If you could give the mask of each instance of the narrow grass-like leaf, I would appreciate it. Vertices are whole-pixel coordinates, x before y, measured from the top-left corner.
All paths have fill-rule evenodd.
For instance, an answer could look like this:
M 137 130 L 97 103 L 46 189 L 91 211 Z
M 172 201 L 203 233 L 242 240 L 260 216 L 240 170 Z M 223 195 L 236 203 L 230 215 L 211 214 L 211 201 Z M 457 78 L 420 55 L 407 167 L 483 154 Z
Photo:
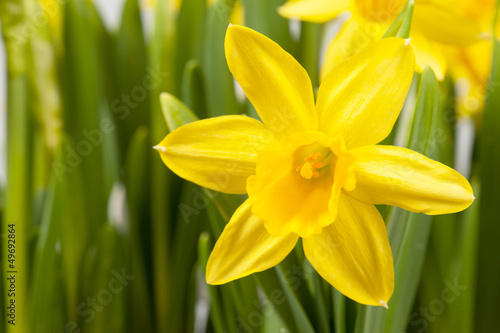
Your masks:
M 197 185 L 185 181 L 182 185 L 182 190 L 180 194 L 180 201 L 176 209 L 177 216 L 175 222 L 175 226 L 171 251 L 171 255 L 169 258 L 169 270 L 177 273 L 169 277 L 169 284 L 174 287 L 169 291 L 169 315 L 168 319 L 169 327 L 169 331 L 176 332 L 181 332 L 186 323 L 184 322 L 188 309 L 187 297 L 189 285 L 186 277 L 190 274 L 192 267 L 196 261 L 197 248 L 198 240 L 200 233 L 206 230 L 206 225 L 207 217 L 205 209 L 209 202 Z
M 454 293 L 452 301 L 447 304 L 448 308 L 446 326 L 454 332 L 461 333 L 471 333 L 475 332 L 474 326 L 475 316 L 475 309 L 474 305 L 475 301 L 476 285 L 476 271 L 478 247 L 479 216 L 479 210 L 481 198 L 478 198 L 461 216 L 459 235 L 456 247 L 457 251 L 450 272 L 448 281 L 453 284 L 457 282 L 461 287 L 458 293 Z M 479 183 L 479 179 L 472 178 L 471 184 L 475 194 L 480 192 Z
M 136 132 L 132 139 L 127 156 L 125 168 L 126 176 L 127 199 L 129 210 L 130 228 L 128 234 L 128 249 L 127 253 L 130 257 L 130 265 L 132 274 L 136 277 L 133 284 L 130 287 L 130 296 L 129 303 L 130 311 L 135 314 L 131 318 L 130 326 L 132 331 L 143 330 L 149 331 L 154 329 L 152 325 L 151 297 L 148 283 L 143 239 L 149 236 L 142 217 L 147 215 L 149 201 L 148 194 L 148 184 L 144 181 L 142 176 L 146 174 L 148 169 L 148 155 L 150 150 L 147 129 L 141 126 Z
M 169 283 L 171 272 L 169 268 L 169 260 L 171 244 L 172 227 L 176 212 L 178 199 L 176 194 L 179 190 L 179 180 L 165 166 L 155 150 L 151 149 L 148 157 L 151 161 L 148 181 L 150 185 L 151 241 L 153 268 L 153 280 L 155 312 L 156 328 L 159 332 L 169 331 L 169 306 L 176 306 L 168 303 L 170 290 L 175 287 Z M 158 96 L 164 91 L 172 91 L 174 85 L 173 76 L 173 64 L 175 23 L 174 14 L 170 11 L 171 5 L 165 1 L 157 1 L 155 7 L 154 30 L 153 37 L 149 46 L 149 65 L 167 74 L 164 80 L 158 84 L 151 94 L 149 117 L 150 121 L 149 127 L 150 131 L 150 148 L 160 142 L 168 132 L 162 112 Z
M 65 6 L 65 28 L 64 38 L 65 54 L 66 92 L 64 103 L 66 129 L 75 143 L 77 149 L 73 153 L 73 162 L 68 166 L 71 170 L 75 168 L 81 168 L 85 179 L 84 187 L 85 199 L 89 207 L 93 207 L 89 212 L 89 223 L 91 232 L 95 232 L 106 219 L 106 204 L 102 168 L 102 148 L 101 143 L 90 138 L 94 131 L 100 131 L 100 122 L 99 107 L 101 99 L 97 61 L 94 41 L 91 34 L 88 34 L 89 24 L 88 15 L 91 10 L 86 1 L 82 0 L 70 0 Z
M 181 93 L 181 98 L 188 108 L 189 108 L 200 118 L 206 118 L 205 89 L 203 83 L 202 69 L 198 61 L 194 60 L 189 60 L 185 66 L 182 80 Z
M 345 296 L 338 291 L 336 289 L 332 288 L 333 299 L 334 321 L 335 333 L 346 333 L 346 310 L 345 312 L 346 304 L 346 300 Z
M 136 282 L 136 277 L 124 257 L 126 250 L 124 239 L 111 224 L 105 223 L 97 232 L 93 234 L 92 243 L 87 252 L 83 261 L 81 286 L 82 292 L 80 302 L 76 310 L 80 320 L 77 327 L 85 332 L 93 333 L 106 332 L 124 332 L 129 325 L 130 318 L 126 316 L 127 311 L 126 307 L 131 286 Z
M 2 235 L 8 235 L 8 224 L 15 224 L 16 236 L 16 259 L 14 269 L 21 273 L 17 275 L 16 284 L 16 306 L 17 318 L 27 318 L 27 294 L 28 278 L 30 271 L 28 264 L 28 236 L 30 232 L 31 211 L 32 203 L 30 189 L 30 160 L 31 152 L 29 147 L 31 128 L 30 111 L 28 107 L 29 95 L 27 83 L 27 62 L 26 57 L 27 43 L 22 30 L 26 23 L 24 3 L 2 0 L 0 4 L 0 16 L 3 37 L 5 42 L 7 58 L 7 110 L 7 174 L 6 203 L 1 230 Z M 16 326 L 7 325 L 6 332 L 26 332 L 28 328 L 26 320 L 16 320 Z M 1 254 L 3 258 L 3 272 L 12 271 L 6 259 L 8 254 L 8 242 L 2 242 Z M 7 293 L 0 296 L 10 304 L 10 298 Z M 6 278 L 1 282 L 8 288 Z
M 298 59 L 308 73 L 314 88 L 319 86 L 319 69 L 320 65 L 319 63 L 320 57 L 319 53 L 321 48 L 323 26 L 315 23 L 303 22 L 301 36 L 298 49 Z
M 477 275 L 477 287 L 475 331 L 480 332 L 487 331 L 498 325 L 498 310 L 500 306 L 500 261 L 500 257 L 494 254 L 500 253 L 500 243 L 497 238 L 500 233 L 500 225 L 498 221 L 498 204 L 500 200 L 500 174 L 498 170 L 500 163 L 500 115 L 498 111 L 500 107 L 500 42 L 495 38 L 493 42 L 494 47 L 493 56 L 493 62 L 484 112 L 484 117 L 479 146 L 480 162 L 481 167 L 480 172 L 480 212 L 479 241 Z
M 299 332 L 299 330 L 295 320 L 291 320 L 294 315 L 290 304 L 281 284 L 276 268 L 273 268 L 253 275 L 254 278 L 259 288 L 271 302 L 276 312 L 289 332 Z
M 283 0 L 241 0 L 243 4 L 245 19 L 245 25 L 261 33 L 270 38 L 290 53 L 293 55 L 297 45 L 292 39 L 289 32 L 289 21 L 279 15 L 277 9 L 286 2 Z
M 121 23 L 116 40 L 116 61 L 118 62 L 117 75 L 117 79 L 115 83 L 119 88 L 120 95 L 114 98 L 121 98 L 119 103 L 113 102 L 112 107 L 113 111 L 120 114 L 121 129 L 123 134 L 122 139 L 122 147 L 126 147 L 138 127 L 147 125 L 149 121 L 149 117 L 148 112 L 150 99 L 149 95 L 158 83 L 158 81 L 163 79 L 159 73 L 158 66 L 148 66 L 143 32 L 139 8 L 139 2 L 136 0 L 126 0 L 124 8 Z
M 72 173 L 68 173 L 60 178 L 56 178 L 55 185 L 55 195 L 53 207 L 51 208 L 53 216 L 58 219 L 58 227 L 59 231 L 57 236 L 60 243 L 65 290 L 67 307 L 67 315 L 70 320 L 76 321 L 76 311 L 79 294 L 79 287 L 81 280 L 80 264 L 89 243 L 89 237 L 88 226 L 86 222 L 88 217 L 87 210 L 84 199 L 83 182 L 81 170 L 77 169 Z M 75 146 L 68 140 L 64 140 L 60 150 L 58 163 L 63 163 L 69 158 L 68 150 L 62 149 Z
M 199 119 L 187 106 L 174 96 L 168 93 L 163 93 L 160 95 L 160 99 L 163 115 L 170 131 L 172 131 L 183 125 L 190 123 Z
M 226 327 L 223 313 L 222 308 L 221 300 L 219 295 L 217 291 L 217 287 L 208 285 L 208 288 L 210 297 L 211 309 L 211 319 L 214 326 L 215 332 L 226 332 L 225 326 Z M 210 237 L 208 233 L 202 233 L 200 236 L 198 246 L 198 255 L 200 267 L 204 276 L 206 272 L 206 267 L 212 246 L 210 241 Z
M 393 23 L 384 35 L 383 38 L 394 37 L 407 38 L 409 37 L 412 20 L 413 11 L 414 5 L 414 0 L 408 0 L 408 1 L 401 12 Z
M 318 321 L 318 332 L 322 332 L 327 333 L 330 331 L 329 322 L 327 313 L 328 309 L 321 285 L 320 275 L 312 273 L 312 277 L 314 282 L 315 292 L 314 296 L 316 317 L 318 318 L 317 323 Z
M 283 291 L 286 296 L 291 308 L 293 314 L 293 318 L 300 332 L 305 332 L 303 333 L 311 332 L 315 332 L 313 327 L 302 306 L 296 296 L 292 287 L 287 279 L 287 277 L 280 265 L 275 267 L 278 277 L 283 289 Z M 290 318 L 286 318 L 285 321 L 290 321 Z
M 207 0 L 182 0 L 177 26 L 175 57 L 175 71 L 174 76 L 176 82 L 181 82 L 183 75 L 183 71 L 188 61 L 192 59 L 201 60 L 201 46 L 203 29 L 203 25 L 206 13 Z
M 51 308 L 47 306 L 47 302 L 51 302 L 54 307 L 59 309 L 63 309 L 63 297 L 64 291 L 59 286 L 61 282 L 61 265 L 60 242 L 58 250 L 56 248 L 60 234 L 60 228 L 61 222 L 57 213 L 55 204 L 54 195 L 56 181 L 55 178 L 53 184 L 47 193 L 44 205 L 41 229 L 39 238 L 36 246 L 33 271 L 33 278 L 30 287 L 29 297 L 30 301 L 28 310 L 30 315 L 23 325 L 28 328 L 26 332 L 35 331 L 31 328 L 35 327 L 43 331 L 56 331 L 64 328 L 65 324 L 64 312 L 59 312 L 57 316 L 51 320 L 46 319 L 51 316 Z M 16 329 L 16 325 L 7 325 Z M 20 332 L 16 330 L 11 330 L 14 332 Z
M 229 19 L 235 0 L 218 0 L 209 7 L 206 17 L 203 38 L 203 49 L 202 66 L 207 98 L 207 110 L 208 116 L 212 117 L 227 114 L 237 114 L 241 113 L 241 106 L 237 103 L 234 91 L 234 84 L 233 79 L 226 62 L 224 48 L 225 33 L 229 24 Z

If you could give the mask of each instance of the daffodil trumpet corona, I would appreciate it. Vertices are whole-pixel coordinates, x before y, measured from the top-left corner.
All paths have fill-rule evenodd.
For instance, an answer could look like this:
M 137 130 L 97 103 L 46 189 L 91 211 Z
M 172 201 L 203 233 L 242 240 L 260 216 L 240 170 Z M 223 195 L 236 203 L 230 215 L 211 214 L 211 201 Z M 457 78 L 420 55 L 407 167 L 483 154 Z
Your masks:
M 386 307 L 394 288 L 394 272 L 392 255 L 384 222 L 374 204 L 388 204 L 431 215 L 458 212 L 468 207 L 473 201 L 472 189 L 467 180 L 451 168 L 408 149 L 391 146 L 376 145 L 390 133 L 401 109 L 414 74 L 415 58 L 410 42 L 400 38 L 389 38 L 377 41 L 333 69 L 322 81 L 316 102 L 310 79 L 299 63 L 272 40 L 246 27 L 230 26 L 226 33 L 225 52 L 229 68 L 260 116 L 261 121 L 242 115 L 225 116 L 192 122 L 171 132 L 157 147 L 163 161 L 177 175 L 199 185 L 222 192 L 248 195 L 248 199 L 236 210 L 217 242 L 207 264 L 206 279 L 209 284 L 222 284 L 274 266 L 286 257 L 301 237 L 305 254 L 311 264 L 323 278 L 343 294 L 360 303 Z

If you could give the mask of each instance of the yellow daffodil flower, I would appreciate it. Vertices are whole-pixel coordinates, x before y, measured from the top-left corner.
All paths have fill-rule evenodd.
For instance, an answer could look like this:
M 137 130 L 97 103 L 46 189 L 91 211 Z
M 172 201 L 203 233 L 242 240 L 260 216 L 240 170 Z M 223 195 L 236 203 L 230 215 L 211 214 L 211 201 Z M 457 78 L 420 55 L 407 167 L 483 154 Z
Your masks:
M 320 275 L 342 293 L 360 303 L 385 307 L 394 289 L 393 260 L 384 222 L 374 204 L 388 204 L 427 214 L 442 214 L 460 211 L 468 207 L 473 200 L 472 190 L 467 180 L 454 170 L 408 149 L 391 146 L 375 146 L 390 133 L 402 106 L 414 73 L 414 54 L 407 41 L 399 38 L 388 38 L 374 43 L 333 70 L 322 82 L 315 103 L 312 84 L 306 72 L 293 57 L 268 38 L 248 28 L 230 25 L 226 34 L 225 49 L 229 68 L 260 116 L 262 122 L 249 117 L 236 115 L 202 120 L 185 125 L 172 132 L 156 147 L 164 163 L 176 174 L 199 185 L 222 192 L 248 195 L 248 199 L 236 210 L 216 244 L 208 261 L 206 277 L 209 284 L 222 284 L 274 266 L 285 258 L 301 236 L 306 257 Z
M 473 44 L 460 47 L 442 47 L 449 70 L 449 73 L 456 83 L 456 107 L 458 116 L 474 117 L 479 123 L 481 112 L 483 108 L 487 92 L 488 81 L 491 70 L 493 46 L 491 38 Z M 490 0 L 462 0 L 454 4 L 460 12 L 470 20 L 473 20 L 479 24 L 486 35 L 492 35 L 494 15 L 496 8 L 496 1 Z M 499 24 L 496 28 L 498 34 Z
M 329 46 L 322 70 L 322 77 L 340 62 L 363 49 L 375 40 L 379 40 L 403 8 L 407 0 L 384 0 L 380 1 L 366 0 L 290 0 L 278 10 L 282 16 L 289 18 L 297 18 L 302 20 L 323 23 L 335 18 L 339 13 L 347 11 L 351 12 L 352 16 Z M 465 15 L 471 10 L 462 10 L 463 6 L 459 5 L 457 1 L 445 0 L 415 0 L 414 10 L 411 30 L 412 44 L 416 57 L 416 69 L 420 72 L 427 66 L 431 67 L 439 80 L 443 80 L 447 67 L 446 59 L 438 45 L 466 46 L 479 41 L 483 30 L 481 25 L 470 15 Z

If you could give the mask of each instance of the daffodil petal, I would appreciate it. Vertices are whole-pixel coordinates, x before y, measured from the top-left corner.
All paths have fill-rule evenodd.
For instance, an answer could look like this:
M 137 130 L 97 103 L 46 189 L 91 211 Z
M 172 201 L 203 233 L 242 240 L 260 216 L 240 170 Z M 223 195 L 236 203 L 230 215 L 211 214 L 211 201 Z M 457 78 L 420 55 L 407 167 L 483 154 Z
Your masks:
M 260 122 L 249 117 L 241 116 L 224 116 L 197 121 L 183 126 L 170 133 L 156 148 L 159 152 L 164 163 L 175 173 L 181 177 L 202 186 L 215 190 L 228 193 L 239 194 L 246 194 L 246 183 L 247 177 L 255 173 L 257 156 L 266 146 L 270 142 L 274 140 L 273 134 Z
M 348 22 L 346 22 L 336 37 L 330 44 L 327 51 L 324 63 L 321 69 L 321 78 L 323 78 L 334 68 L 341 63 L 382 37 L 387 27 L 385 25 L 374 22 L 363 21 L 363 20 L 350 19 Z
M 415 4 L 413 15 L 413 21 L 412 28 L 423 34 L 428 39 L 436 42 L 458 46 L 465 46 L 479 41 L 481 37 L 481 28 L 479 23 L 472 20 L 454 10 L 455 4 L 451 5 L 444 5 L 433 1 L 426 3 L 424 2 Z
M 433 69 L 437 79 L 442 82 L 446 73 L 447 66 L 447 62 L 445 57 L 439 46 L 417 33 L 412 33 L 412 43 L 413 49 L 415 53 L 416 64 L 416 68 L 417 72 L 422 73 L 425 67 L 428 66 Z
M 306 0 L 290 1 L 290 0 L 278 9 L 279 14 L 290 19 L 299 19 L 305 21 L 320 23 L 324 23 L 336 17 L 340 13 L 349 9 L 350 0 Z
M 392 294 L 394 286 L 394 273 L 392 256 L 384 221 L 374 205 L 362 202 L 342 193 L 339 199 L 339 207 L 337 219 L 331 224 L 323 229 L 322 233 L 303 239 L 303 244 L 306 257 L 319 274 L 341 293 L 359 303 L 379 306 L 387 303 Z
M 365 146 L 350 151 L 357 157 L 354 166 L 357 184 L 355 189 L 349 194 L 363 201 L 375 204 L 384 204 L 397 206 L 413 212 L 420 212 L 431 215 L 452 213 L 464 210 L 471 204 L 474 198 L 471 187 L 466 179 L 456 171 L 409 149 L 392 146 Z
M 414 53 L 406 41 L 400 38 L 387 38 L 374 43 L 336 67 L 325 77 L 321 84 L 318 95 L 317 108 L 321 130 L 332 136 L 339 135 L 344 139 L 348 148 L 378 143 L 390 133 L 402 107 L 413 76 L 415 64 Z
M 282 237 L 271 236 L 264 227 L 262 220 L 254 216 L 251 211 L 251 204 L 248 199 L 237 209 L 218 240 L 212 252 L 208 261 L 206 273 L 206 279 L 209 284 L 223 284 L 248 275 L 253 273 L 262 271 L 274 266 L 281 262 L 292 250 L 298 240 L 298 236 L 294 234 L 290 234 Z
M 230 26 L 226 34 L 225 47 L 226 57 L 230 70 L 257 111 L 266 126 L 279 136 L 306 130 L 317 130 L 317 117 L 314 107 L 314 96 L 311 82 L 307 73 L 293 57 L 272 40 L 253 30 L 242 26 Z

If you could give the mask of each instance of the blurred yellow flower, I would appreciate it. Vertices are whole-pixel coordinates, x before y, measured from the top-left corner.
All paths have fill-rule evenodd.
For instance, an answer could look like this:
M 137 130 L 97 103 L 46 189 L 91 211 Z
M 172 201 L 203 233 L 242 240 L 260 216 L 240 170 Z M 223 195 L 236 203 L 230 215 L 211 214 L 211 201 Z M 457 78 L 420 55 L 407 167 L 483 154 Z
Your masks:
M 480 122 L 478 117 L 483 108 L 487 92 L 488 81 L 491 70 L 493 47 L 491 38 L 467 46 L 457 47 L 442 47 L 446 61 L 447 61 L 450 74 L 456 83 L 456 105 L 458 116 L 466 116 L 476 118 L 476 122 Z M 493 24 L 496 2 L 493 0 L 481 0 L 477 1 L 467 0 L 460 0 L 455 5 L 461 13 L 479 24 L 482 31 L 485 31 L 485 36 L 493 35 Z M 499 24 L 495 27 L 498 35 Z
M 385 307 L 394 289 L 393 260 L 384 222 L 374 204 L 388 204 L 427 214 L 440 214 L 456 212 L 467 208 L 473 200 L 472 190 L 467 180 L 454 170 L 408 149 L 391 146 L 375 146 L 390 133 L 400 112 L 414 73 L 414 53 L 406 40 L 391 37 L 376 42 L 341 64 L 323 79 L 315 104 L 312 85 L 307 73 L 294 58 L 270 39 L 248 28 L 230 25 L 226 34 L 225 49 L 229 68 L 260 116 L 262 122 L 246 116 L 226 116 L 198 121 L 181 127 L 169 134 L 156 148 L 165 164 L 179 176 L 210 189 L 235 194 L 248 194 L 248 198 L 236 211 L 222 233 L 208 261 L 206 277 L 209 284 L 222 284 L 270 268 L 284 259 L 302 236 L 305 255 L 320 275 L 342 293 L 360 303 Z
M 340 62 L 361 50 L 374 41 L 380 39 L 404 6 L 406 0 L 386 0 L 380 1 L 370 0 L 289 0 L 285 5 L 279 8 L 279 13 L 284 17 L 316 22 L 326 22 L 334 18 L 341 12 L 350 11 L 352 15 L 330 46 L 322 70 L 322 77 Z M 416 58 L 416 69 L 420 72 L 427 66 L 431 67 L 439 80 L 443 80 L 447 67 L 447 60 L 438 45 L 467 46 L 479 41 L 484 27 L 477 21 L 482 12 L 470 5 L 472 1 L 462 0 L 458 1 L 444 0 L 415 0 L 413 18 L 411 30 L 412 44 Z M 481 0 L 481 2 L 488 2 L 492 0 Z

